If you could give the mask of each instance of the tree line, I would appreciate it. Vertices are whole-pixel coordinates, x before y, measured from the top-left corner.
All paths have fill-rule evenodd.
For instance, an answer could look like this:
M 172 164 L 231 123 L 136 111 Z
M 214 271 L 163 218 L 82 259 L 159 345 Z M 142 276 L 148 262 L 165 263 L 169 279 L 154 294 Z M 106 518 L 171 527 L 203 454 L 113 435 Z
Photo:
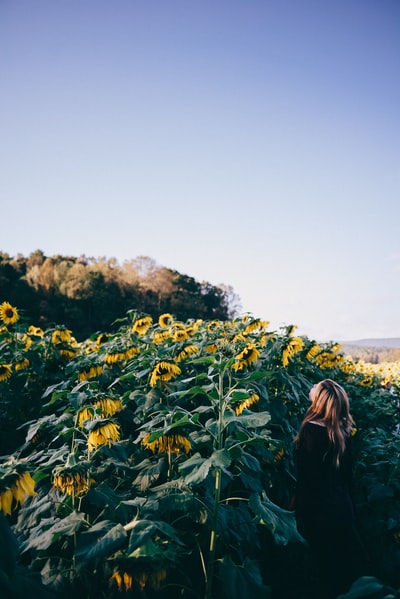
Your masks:
M 240 302 L 232 287 L 227 285 L 216 286 L 157 264 L 151 257 L 143 256 L 120 263 L 114 258 L 81 256 L 77 257 L 59 255 L 47 256 L 39 249 L 25 257 L 19 253 L 15 258 L 4 252 L 0 252 L 0 299 L 19 306 L 20 312 L 43 329 L 63 322 L 79 340 L 86 338 L 98 331 L 110 330 L 115 321 L 125 316 L 129 310 L 145 313 L 155 318 L 161 313 L 169 312 L 182 321 L 191 318 L 229 320 L 236 316 L 240 308 Z

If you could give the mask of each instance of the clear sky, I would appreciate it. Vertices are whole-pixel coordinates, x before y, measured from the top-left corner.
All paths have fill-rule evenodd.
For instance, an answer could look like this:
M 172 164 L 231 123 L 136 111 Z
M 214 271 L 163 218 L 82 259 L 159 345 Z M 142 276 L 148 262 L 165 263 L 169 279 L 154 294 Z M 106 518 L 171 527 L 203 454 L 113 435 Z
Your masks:
M 270 321 L 273 328 L 296 323 L 300 332 L 321 341 L 400 336 L 400 0 L 85 0 L 0 0 L 0 179 L 1 225 L 0 251 L 27 256 L 38 248 L 48 255 L 60 254 L 115 257 L 120 262 L 144 255 L 169 268 L 210 283 L 231 285 L 240 297 L 243 311 Z

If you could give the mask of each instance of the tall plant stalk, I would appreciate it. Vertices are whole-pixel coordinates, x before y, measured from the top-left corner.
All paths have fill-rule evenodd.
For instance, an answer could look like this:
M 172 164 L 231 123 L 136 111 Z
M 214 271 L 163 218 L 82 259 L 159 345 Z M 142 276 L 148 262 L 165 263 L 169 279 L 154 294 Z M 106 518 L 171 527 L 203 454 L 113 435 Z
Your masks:
M 214 504 L 213 509 L 212 526 L 210 534 L 209 554 L 206 572 L 206 585 L 204 599 L 212 599 L 212 589 L 215 565 L 215 559 L 217 540 L 218 514 L 220 502 L 221 488 L 221 468 L 217 467 L 215 472 Z M 223 447 L 223 428 L 224 406 L 224 393 L 223 384 L 225 369 L 219 374 L 218 395 L 218 422 L 216 444 L 216 449 L 220 451 Z

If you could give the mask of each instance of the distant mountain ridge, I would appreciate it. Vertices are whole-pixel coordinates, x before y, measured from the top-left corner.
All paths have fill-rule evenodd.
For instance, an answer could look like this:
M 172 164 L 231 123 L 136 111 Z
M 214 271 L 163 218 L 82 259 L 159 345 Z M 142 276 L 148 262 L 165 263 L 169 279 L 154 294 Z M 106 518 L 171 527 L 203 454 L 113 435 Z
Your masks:
M 348 341 L 338 341 L 343 346 L 371 347 L 376 348 L 400 348 L 400 337 L 395 338 L 371 338 L 363 339 Z

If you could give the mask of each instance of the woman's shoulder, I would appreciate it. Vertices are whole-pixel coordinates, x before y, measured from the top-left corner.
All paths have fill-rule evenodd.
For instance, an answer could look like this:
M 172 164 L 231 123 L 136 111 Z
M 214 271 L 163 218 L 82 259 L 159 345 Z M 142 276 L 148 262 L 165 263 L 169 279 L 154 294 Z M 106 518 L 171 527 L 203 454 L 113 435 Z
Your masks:
M 305 438 L 324 439 L 327 435 L 327 429 L 326 425 L 319 421 L 307 421 L 302 428 L 302 437 Z

